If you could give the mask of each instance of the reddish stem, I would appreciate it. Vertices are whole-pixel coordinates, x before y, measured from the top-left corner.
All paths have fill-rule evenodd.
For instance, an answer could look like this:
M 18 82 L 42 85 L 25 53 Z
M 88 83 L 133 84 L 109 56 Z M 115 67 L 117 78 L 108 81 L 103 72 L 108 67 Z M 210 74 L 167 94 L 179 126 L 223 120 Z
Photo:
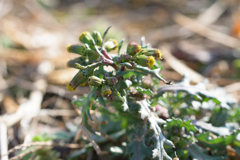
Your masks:
M 102 54 L 108 59 L 112 60 L 112 59 L 108 54 L 105 48 L 102 49 Z

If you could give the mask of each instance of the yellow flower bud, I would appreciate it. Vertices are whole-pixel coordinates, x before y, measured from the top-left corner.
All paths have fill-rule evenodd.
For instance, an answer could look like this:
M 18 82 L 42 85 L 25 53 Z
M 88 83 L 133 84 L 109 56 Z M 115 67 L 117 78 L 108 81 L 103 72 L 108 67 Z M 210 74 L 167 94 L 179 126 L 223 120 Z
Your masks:
M 73 91 L 79 86 L 84 86 L 86 83 L 88 79 L 88 78 L 91 74 L 89 70 L 85 69 L 86 70 L 79 70 L 79 71 L 67 85 L 67 89 L 71 91 Z
M 71 53 L 75 53 L 83 56 L 87 56 L 88 52 L 91 50 L 88 45 L 70 45 L 70 43 L 67 47 L 67 51 Z
M 99 57 L 99 56 L 95 50 L 92 50 L 88 52 L 88 57 L 89 61 L 97 60 Z
M 115 77 L 106 77 L 105 80 L 106 78 L 106 83 L 111 86 L 114 86 L 118 81 L 119 80 Z
M 159 49 L 155 49 L 154 51 L 154 55 L 153 56 L 157 59 L 162 59 L 162 53 Z
M 93 43 L 93 39 L 91 35 L 88 31 L 83 32 L 79 37 L 79 40 L 83 43 L 87 43 L 90 47 L 92 50 L 94 48 Z
M 134 42 L 130 42 L 127 47 L 127 54 L 133 56 L 140 51 L 141 51 L 141 45 L 138 45 Z
M 84 57 L 77 57 L 77 58 L 69 60 L 67 63 L 67 67 L 69 67 L 79 69 L 79 67 L 75 64 L 77 63 L 84 66 L 87 65 L 86 60 L 86 58 Z
M 156 59 L 162 59 L 162 52 L 158 49 L 143 49 L 141 52 L 142 55 L 151 56 L 152 56 Z
M 118 42 L 114 39 L 110 39 L 106 42 L 105 42 L 104 46 L 107 51 L 109 51 L 117 49 L 118 45 Z
M 138 56 L 135 58 L 136 63 L 142 66 L 148 67 L 152 67 L 153 66 L 155 62 L 155 58 L 153 56 L 149 56 L 142 55 Z
M 102 37 L 100 33 L 101 32 L 95 31 L 93 31 L 92 36 L 97 46 L 102 46 Z
M 103 81 L 103 80 L 95 76 L 90 76 L 88 79 L 88 84 L 92 86 L 100 87 L 102 85 Z
M 77 88 L 73 88 L 70 84 L 69 82 L 66 87 L 69 91 L 75 91 L 76 89 Z

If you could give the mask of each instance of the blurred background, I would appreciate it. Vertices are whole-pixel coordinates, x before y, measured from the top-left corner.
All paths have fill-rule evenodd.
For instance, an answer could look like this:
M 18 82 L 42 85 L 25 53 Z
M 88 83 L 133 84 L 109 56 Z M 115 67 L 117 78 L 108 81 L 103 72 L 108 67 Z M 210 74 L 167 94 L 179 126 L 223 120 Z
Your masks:
M 76 126 L 81 120 L 73 109 L 71 101 L 75 95 L 79 96 L 89 93 L 90 89 L 86 86 L 80 87 L 74 92 L 67 91 L 65 85 L 70 81 L 78 70 L 65 67 L 67 61 L 78 56 L 66 51 L 66 45 L 71 44 L 77 44 L 79 35 L 84 31 L 98 30 L 103 34 L 107 27 L 112 26 L 107 36 L 115 39 L 119 42 L 125 37 L 124 47 L 131 41 L 140 43 L 140 37 L 145 36 L 146 42 L 151 44 L 155 48 L 162 48 L 163 56 L 162 64 L 165 68 L 160 72 L 166 80 L 180 81 L 186 73 L 194 85 L 207 77 L 212 87 L 220 86 L 235 97 L 239 103 L 240 96 L 240 2 L 236 0 L 159 0 L 42 0 L 0 0 L 0 122 L 1 154 L 17 145 L 30 142 L 35 135 L 44 133 L 51 134 L 61 131 L 76 130 Z M 69 154 L 70 150 L 61 150 L 63 160 L 65 155 Z

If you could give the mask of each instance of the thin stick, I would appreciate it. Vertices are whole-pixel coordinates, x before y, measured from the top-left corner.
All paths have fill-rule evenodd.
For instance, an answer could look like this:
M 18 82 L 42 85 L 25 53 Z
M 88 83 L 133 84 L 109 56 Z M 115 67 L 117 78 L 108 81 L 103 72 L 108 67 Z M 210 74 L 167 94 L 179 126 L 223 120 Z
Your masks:
M 198 22 L 191 19 L 181 14 L 177 13 L 174 17 L 174 20 L 181 25 L 190 30 L 211 40 L 229 47 L 234 48 L 240 48 L 240 41 L 237 39 L 222 33 L 218 32 L 207 27 L 206 26 L 199 23 Z
M 171 67 L 172 68 L 180 74 L 184 76 L 187 72 L 188 74 L 188 75 L 193 82 L 198 83 L 203 81 L 204 77 L 200 74 L 195 71 L 184 64 L 176 58 L 171 54 L 168 47 L 166 46 L 161 48 L 162 52 L 164 53 L 163 56 L 166 61 Z
M 211 5 L 211 6 L 198 16 L 196 20 L 200 23 L 206 25 L 208 25 L 212 24 L 218 20 L 220 16 L 224 13 L 227 8 L 226 2 L 222 1 L 214 1 L 216 2 Z
M 76 115 L 75 111 L 68 109 L 41 109 L 38 115 L 39 116 L 74 116 Z
M 173 25 L 158 29 L 157 30 L 155 29 L 149 32 L 146 37 L 151 37 L 151 40 L 156 42 L 160 40 L 162 41 L 167 39 L 171 39 L 179 37 L 183 37 L 190 36 L 194 35 L 194 33 L 188 30 L 177 24 L 175 24 Z M 227 8 L 227 6 L 225 2 L 221 1 L 215 1 L 215 3 L 213 4 L 207 9 L 198 16 L 195 20 L 198 22 L 207 26 L 212 24 L 224 13 Z M 184 32 L 177 32 L 175 31 L 179 31 L 180 30 Z M 157 35 L 159 36 L 156 36 Z
M 140 139 L 139 136 L 135 134 L 135 139 L 133 140 L 138 141 L 139 141 L 139 142 L 143 140 L 146 135 L 150 130 L 150 129 L 151 128 L 147 129 L 144 133 Z
M 7 140 L 8 142 L 7 133 L 7 128 L 6 124 L 2 123 L 0 123 L 0 151 L 1 155 L 4 155 L 8 153 L 8 144 Z M 2 160 L 8 160 L 8 156 L 6 156 L 1 159 Z
M 78 109 L 76 105 L 72 105 L 77 114 L 80 116 L 82 115 L 79 109 Z
M 19 160 L 23 158 L 25 156 L 31 153 L 33 153 L 37 151 L 38 150 L 42 149 L 42 146 L 38 146 L 38 147 L 33 148 L 20 154 L 9 159 L 10 160 Z
M 83 130 L 79 129 L 78 130 L 76 134 L 73 142 L 76 143 L 77 143 L 77 142 L 79 139 L 81 135 L 82 131 Z
M 102 136 L 106 138 L 108 140 L 114 142 L 112 143 L 117 143 L 117 141 L 109 136 L 109 135 L 104 133 L 100 131 L 97 132 L 100 132 Z
M 240 91 L 240 82 L 235 82 L 237 83 L 233 83 L 228 85 L 224 87 L 226 91 L 226 92 L 230 93 L 233 92 Z
M 91 138 L 86 129 L 83 125 L 80 125 L 80 127 L 85 135 L 89 141 L 93 146 L 93 148 L 94 148 L 98 155 L 105 155 L 109 153 L 106 151 L 101 151 L 100 147 L 99 147 L 97 143 L 96 145 L 96 142 Z
M 67 143 L 61 143 L 45 142 L 34 142 L 27 144 L 23 144 L 16 146 L 8 151 L 6 154 L 1 156 L 1 158 L 4 156 L 6 156 L 15 151 L 19 150 L 23 148 L 28 148 L 34 146 L 39 146 L 43 148 L 44 147 L 53 147 L 55 146 L 60 147 L 64 147 L 74 149 L 82 148 L 83 146 L 83 145 Z
M 91 143 L 92 143 L 93 146 L 98 155 L 100 155 L 101 151 L 100 147 L 96 144 L 94 140 L 91 138 L 86 129 L 83 125 L 80 125 L 80 127 L 85 135 L 89 141 Z

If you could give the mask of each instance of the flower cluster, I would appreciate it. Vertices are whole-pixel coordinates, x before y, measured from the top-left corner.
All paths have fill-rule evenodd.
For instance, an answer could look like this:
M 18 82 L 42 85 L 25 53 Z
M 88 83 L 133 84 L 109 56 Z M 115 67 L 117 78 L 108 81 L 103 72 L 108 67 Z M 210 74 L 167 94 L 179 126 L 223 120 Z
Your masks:
M 83 32 L 79 37 L 79 39 L 82 44 L 68 45 L 67 50 L 72 53 L 76 53 L 80 56 L 67 62 L 67 66 L 74 68 L 79 69 L 78 73 L 73 78 L 67 85 L 67 90 L 74 91 L 79 86 L 84 86 L 87 82 L 90 87 L 91 91 L 86 98 L 74 101 L 73 104 L 81 106 L 83 126 L 86 126 L 89 131 L 94 132 L 88 124 L 88 118 L 92 119 L 90 114 L 91 104 L 93 99 L 99 104 L 106 107 L 106 102 L 113 107 L 115 107 L 117 114 L 115 114 L 124 116 L 129 115 L 129 122 L 137 124 L 133 127 L 137 130 L 130 131 L 131 137 L 137 133 L 142 133 L 147 128 L 145 135 L 151 129 L 154 131 L 153 140 L 155 148 L 153 150 L 153 159 L 157 155 L 160 157 L 168 157 L 165 153 L 163 145 L 165 143 L 170 146 L 174 147 L 173 143 L 166 139 L 163 135 L 159 126 L 158 125 L 160 121 L 163 124 L 162 120 L 155 117 L 150 110 L 150 100 L 154 98 L 156 91 L 153 87 L 157 82 L 144 80 L 144 76 L 149 74 L 162 81 L 166 84 L 170 84 L 170 82 L 166 82 L 159 74 L 160 69 L 159 64 L 155 62 L 161 59 L 162 55 L 160 49 L 150 48 L 150 45 L 144 45 L 145 43 L 144 38 L 141 39 L 141 46 L 133 41 L 128 44 L 125 52 L 120 54 L 123 41 L 118 42 L 114 39 L 105 40 L 106 35 L 110 27 L 101 35 L 98 31 L 91 32 Z M 111 71 L 107 70 L 105 66 L 109 66 L 113 68 Z M 111 51 L 116 51 L 117 54 L 107 54 Z M 121 114 L 126 111 L 130 112 L 126 114 Z M 133 154 L 132 159 L 136 159 L 134 155 Z M 137 143 L 145 142 L 141 140 Z M 133 152 L 129 150 L 131 155 Z M 133 146 L 139 146 L 138 144 Z
M 162 54 L 159 49 L 149 48 L 146 46 L 142 46 L 132 42 L 127 45 L 127 49 L 125 53 L 111 57 L 108 53 L 109 51 L 113 51 L 121 48 L 121 45 L 114 39 L 109 39 L 108 41 L 104 42 L 105 35 L 101 36 L 101 34 L 97 31 L 93 31 L 92 34 L 86 31 L 79 36 L 79 40 L 83 43 L 82 45 L 76 44 L 67 46 L 67 51 L 73 53 L 80 55 L 80 57 L 73 59 L 68 61 L 67 66 L 74 68 L 79 69 L 79 71 L 67 85 L 67 90 L 73 91 L 79 86 L 84 86 L 87 82 L 90 86 L 97 87 L 96 95 L 106 97 L 109 101 L 121 99 L 119 96 L 118 92 L 115 88 L 115 86 L 118 81 L 123 79 L 122 74 L 121 76 L 117 75 L 118 71 L 123 71 L 127 69 L 134 69 L 134 67 L 138 65 L 144 67 L 148 67 L 149 69 L 155 64 L 155 60 L 161 59 Z M 97 68 L 103 67 L 105 65 L 110 65 L 117 71 L 110 74 L 104 74 L 99 75 L 97 71 L 96 73 Z M 126 67 L 123 63 L 128 64 Z

